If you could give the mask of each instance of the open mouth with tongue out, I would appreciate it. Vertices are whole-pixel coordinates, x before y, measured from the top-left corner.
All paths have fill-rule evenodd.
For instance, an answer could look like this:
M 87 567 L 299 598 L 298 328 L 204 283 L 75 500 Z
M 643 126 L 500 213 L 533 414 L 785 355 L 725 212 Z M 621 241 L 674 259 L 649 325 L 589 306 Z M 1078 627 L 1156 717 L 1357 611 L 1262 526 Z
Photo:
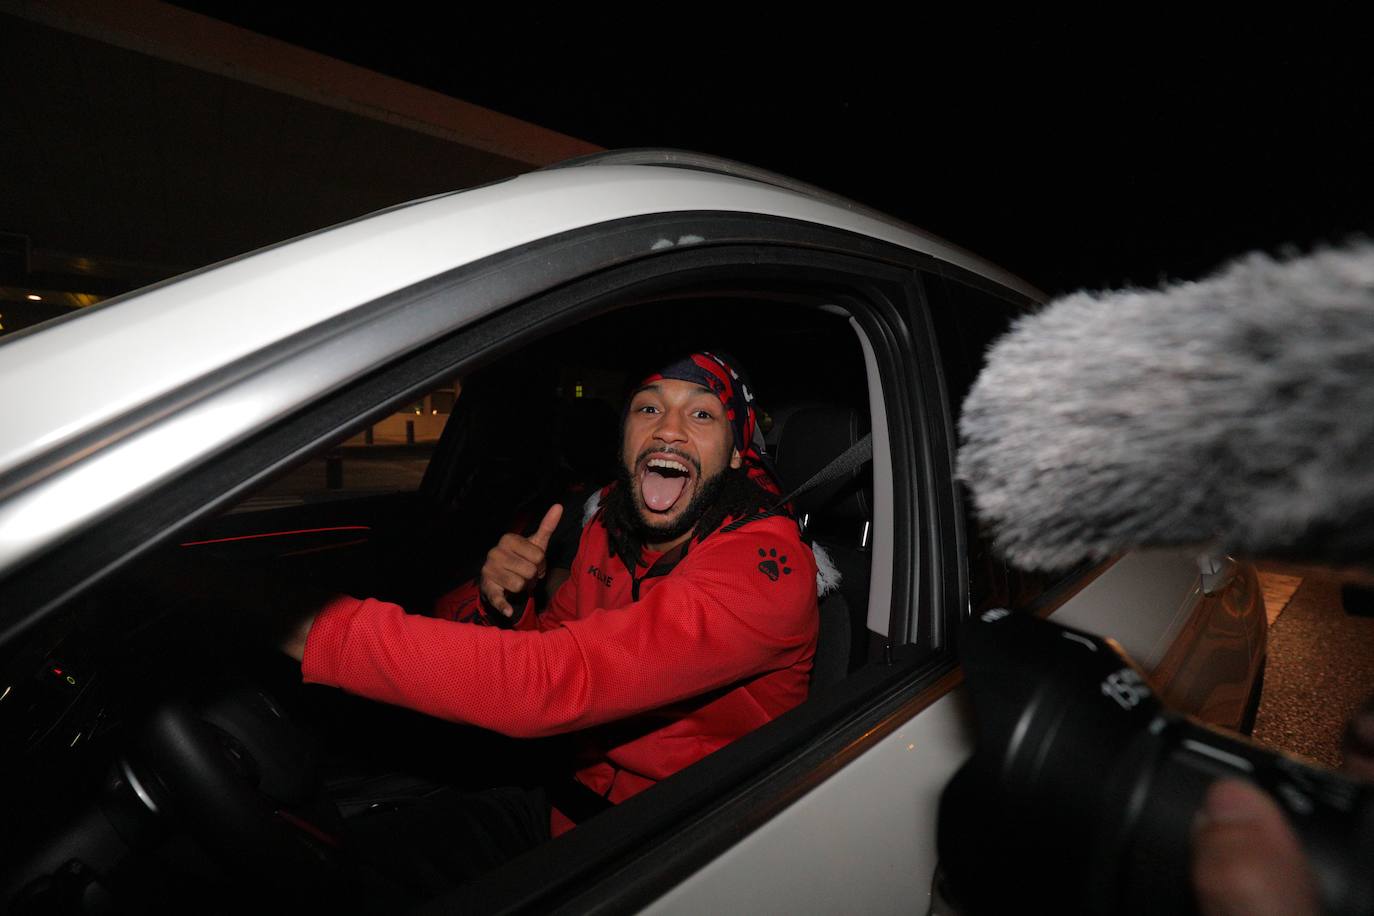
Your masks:
M 641 496 L 647 509 L 656 513 L 667 513 L 681 501 L 685 491 L 696 476 L 692 462 L 688 459 L 662 453 L 654 453 L 640 463 L 641 468 L 639 478 Z

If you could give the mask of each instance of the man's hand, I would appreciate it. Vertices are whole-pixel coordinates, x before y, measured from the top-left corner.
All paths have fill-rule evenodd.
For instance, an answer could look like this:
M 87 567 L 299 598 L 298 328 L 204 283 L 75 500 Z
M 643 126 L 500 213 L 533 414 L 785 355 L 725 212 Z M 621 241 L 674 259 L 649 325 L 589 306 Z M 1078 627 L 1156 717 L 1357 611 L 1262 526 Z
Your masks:
M 511 533 L 506 534 L 488 554 L 480 573 L 479 582 L 480 591 L 487 604 L 509 618 L 516 613 L 510 598 L 527 591 L 531 584 L 543 578 L 547 572 L 546 549 L 563 513 L 563 506 L 555 503 L 546 514 L 535 533 L 528 538 Z
M 1241 780 L 1223 779 L 1213 784 L 1207 794 L 1193 837 L 1193 883 L 1203 916 L 1227 916 L 1231 914 L 1253 914 L 1257 916 L 1318 916 L 1320 907 L 1316 883 L 1299 842 L 1276 803 L 1261 790 Z
M 1320 906 L 1315 879 L 1297 837 L 1273 799 L 1254 786 L 1238 779 L 1219 780 L 1208 790 L 1193 836 L 1193 881 L 1201 913 L 1205 916 L 1224 914 L 1319 914 Z M 1344 771 L 1350 777 L 1367 782 L 1374 781 L 1374 695 L 1350 719 L 1343 741 Z
M 279 646 L 284 653 L 298 662 L 303 661 L 308 635 L 316 617 L 316 613 L 312 612 L 300 619 L 300 620 L 283 638 Z

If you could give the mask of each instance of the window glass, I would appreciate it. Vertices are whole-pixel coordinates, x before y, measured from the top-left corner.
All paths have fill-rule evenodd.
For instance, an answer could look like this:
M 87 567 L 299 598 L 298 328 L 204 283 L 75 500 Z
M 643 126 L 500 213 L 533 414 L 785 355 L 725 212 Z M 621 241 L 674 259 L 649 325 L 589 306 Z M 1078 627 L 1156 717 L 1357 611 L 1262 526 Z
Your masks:
M 437 388 L 353 436 L 325 454 L 317 456 L 288 472 L 237 506 L 233 511 L 246 512 L 346 498 L 417 490 L 442 433 L 462 390 L 461 380 L 454 380 Z

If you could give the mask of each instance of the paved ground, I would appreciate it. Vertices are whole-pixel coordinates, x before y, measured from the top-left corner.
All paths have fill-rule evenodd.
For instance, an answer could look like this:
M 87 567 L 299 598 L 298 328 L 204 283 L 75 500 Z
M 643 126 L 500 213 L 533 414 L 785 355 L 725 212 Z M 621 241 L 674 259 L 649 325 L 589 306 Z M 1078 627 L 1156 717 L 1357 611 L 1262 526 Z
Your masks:
M 1261 742 L 1338 768 L 1341 764 L 1340 739 L 1346 718 L 1374 691 L 1374 618 L 1348 615 L 1342 607 L 1337 579 L 1303 570 L 1300 583 L 1270 629 L 1267 673 L 1253 737 Z M 1277 566 L 1264 566 L 1262 579 L 1275 575 L 1293 575 L 1296 571 Z

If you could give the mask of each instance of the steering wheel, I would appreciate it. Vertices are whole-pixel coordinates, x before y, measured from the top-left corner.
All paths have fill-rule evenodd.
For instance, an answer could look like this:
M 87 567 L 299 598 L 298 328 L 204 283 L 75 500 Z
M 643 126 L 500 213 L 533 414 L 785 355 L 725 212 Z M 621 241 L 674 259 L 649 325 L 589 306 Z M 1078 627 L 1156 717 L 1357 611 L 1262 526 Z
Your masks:
M 291 723 L 283 707 L 261 688 L 243 684 L 220 692 L 204 704 L 176 698 L 159 706 L 136 739 L 125 761 L 131 785 L 153 812 L 170 814 L 222 861 L 248 872 L 250 879 L 282 900 L 301 894 L 315 904 L 355 883 L 358 866 L 349 860 L 338 830 L 338 816 L 322 794 L 316 757 L 310 740 Z

